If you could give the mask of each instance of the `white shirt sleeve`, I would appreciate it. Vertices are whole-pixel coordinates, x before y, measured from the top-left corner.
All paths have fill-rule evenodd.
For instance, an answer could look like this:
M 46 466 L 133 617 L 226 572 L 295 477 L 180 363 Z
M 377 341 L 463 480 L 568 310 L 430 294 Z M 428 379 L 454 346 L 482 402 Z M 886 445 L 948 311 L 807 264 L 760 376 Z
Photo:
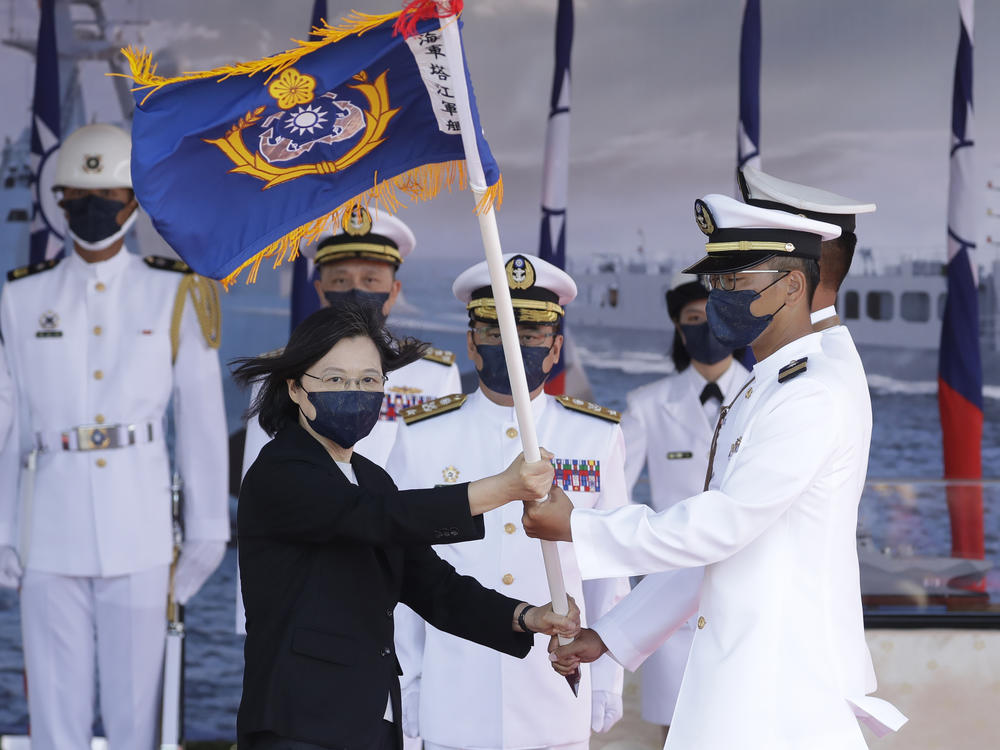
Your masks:
M 837 404 L 828 390 L 815 380 L 804 380 L 786 384 L 782 398 L 771 410 L 756 417 L 752 432 L 731 464 L 718 490 L 704 492 L 682 501 L 659 514 L 645 506 L 633 505 L 610 511 L 576 509 L 571 514 L 572 537 L 584 579 L 649 573 L 716 563 L 736 553 L 767 529 L 799 498 L 827 462 L 837 440 L 835 426 L 815 416 L 837 412 Z

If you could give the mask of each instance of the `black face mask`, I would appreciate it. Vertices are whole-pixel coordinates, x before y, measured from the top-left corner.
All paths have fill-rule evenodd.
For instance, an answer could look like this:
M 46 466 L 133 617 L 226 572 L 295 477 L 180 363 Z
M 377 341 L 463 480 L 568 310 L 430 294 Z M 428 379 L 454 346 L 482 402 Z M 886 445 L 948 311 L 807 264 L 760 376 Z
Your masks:
M 86 242 L 98 242 L 118 232 L 121 227 L 116 220 L 116 215 L 126 207 L 124 202 L 108 199 L 93 194 L 89 194 L 79 198 L 63 199 L 60 206 L 67 212 L 69 228 L 75 235 Z
M 707 321 L 700 324 L 680 324 L 679 327 L 684 335 L 684 344 L 692 360 L 709 365 L 715 364 L 723 360 L 732 353 L 732 349 L 720 342 L 711 329 Z
M 477 371 L 484 385 L 492 391 L 506 395 L 511 395 L 512 391 L 502 344 L 488 345 L 477 344 L 476 349 L 483 361 L 483 368 Z M 520 346 L 524 366 L 528 390 L 531 392 L 543 385 L 549 374 L 543 370 L 543 364 L 551 349 L 550 347 L 534 347 Z
M 389 293 L 372 292 L 355 289 L 347 291 L 325 291 L 324 296 L 331 308 L 336 308 L 351 304 L 371 309 L 378 315 L 380 321 L 384 323 L 386 318 L 382 308 L 389 297 Z

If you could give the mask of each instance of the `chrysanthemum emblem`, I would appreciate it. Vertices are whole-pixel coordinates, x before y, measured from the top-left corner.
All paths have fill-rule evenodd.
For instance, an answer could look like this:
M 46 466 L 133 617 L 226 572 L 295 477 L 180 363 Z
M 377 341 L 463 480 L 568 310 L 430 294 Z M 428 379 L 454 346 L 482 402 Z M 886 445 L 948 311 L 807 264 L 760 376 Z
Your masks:
M 278 78 L 270 84 L 268 91 L 271 96 L 276 99 L 278 106 L 283 109 L 290 109 L 295 106 L 307 104 L 313 100 L 316 81 L 312 76 L 301 74 L 294 68 L 287 68 Z

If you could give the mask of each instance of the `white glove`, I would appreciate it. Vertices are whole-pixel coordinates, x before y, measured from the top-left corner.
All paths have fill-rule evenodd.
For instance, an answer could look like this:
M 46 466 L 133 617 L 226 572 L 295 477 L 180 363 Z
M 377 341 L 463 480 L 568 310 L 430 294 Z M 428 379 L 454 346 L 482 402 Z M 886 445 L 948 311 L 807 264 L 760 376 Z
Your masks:
M 402 726 L 403 732 L 407 737 L 416 738 L 420 736 L 419 727 L 420 678 L 414 680 L 403 690 L 401 695 L 402 713 Z
M 20 583 L 20 579 L 23 574 L 17 552 L 13 547 L 4 545 L 0 547 L 0 587 L 17 589 Z
M 599 690 L 592 690 L 592 731 L 597 732 L 607 732 L 623 716 L 623 700 L 620 694 Z
M 181 605 L 185 605 L 197 592 L 218 566 L 225 554 L 226 543 L 222 541 L 191 540 L 184 542 L 174 576 L 174 597 Z

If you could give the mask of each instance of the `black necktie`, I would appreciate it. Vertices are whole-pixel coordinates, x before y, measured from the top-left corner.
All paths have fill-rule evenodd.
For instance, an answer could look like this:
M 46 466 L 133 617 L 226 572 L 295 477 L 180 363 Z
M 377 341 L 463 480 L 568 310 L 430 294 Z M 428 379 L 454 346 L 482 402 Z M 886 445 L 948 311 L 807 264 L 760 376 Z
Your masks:
M 701 404 L 704 405 L 709 399 L 714 398 L 721 404 L 723 398 L 721 390 L 716 382 L 709 382 L 703 389 L 700 395 Z

